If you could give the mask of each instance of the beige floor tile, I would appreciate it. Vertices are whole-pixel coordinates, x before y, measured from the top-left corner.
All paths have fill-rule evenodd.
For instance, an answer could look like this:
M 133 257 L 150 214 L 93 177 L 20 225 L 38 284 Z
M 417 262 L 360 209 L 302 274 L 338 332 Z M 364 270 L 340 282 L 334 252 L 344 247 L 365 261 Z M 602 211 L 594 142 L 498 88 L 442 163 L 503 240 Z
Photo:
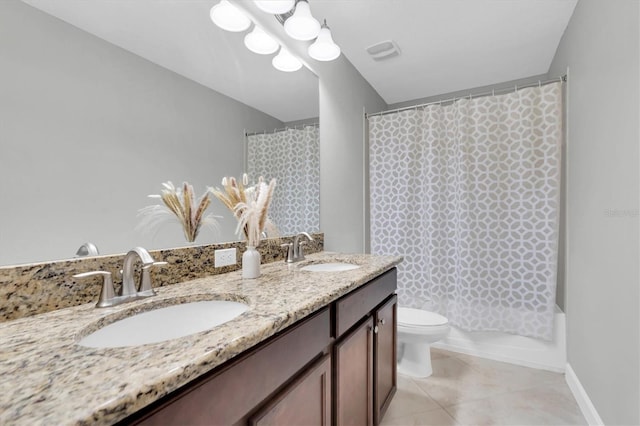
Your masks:
M 453 353 L 445 350 L 432 347 L 431 350 L 431 358 L 434 359 L 448 357 L 452 356 Z
M 444 409 L 439 408 L 434 410 L 402 416 L 403 417 L 390 418 L 385 415 L 385 416 L 380 424 L 382 426 L 452 426 L 457 424 L 454 420 Z
M 553 383 L 560 384 L 565 382 L 563 374 L 537 369 L 520 366 L 504 362 L 496 361 L 468 355 L 449 352 L 450 357 L 465 362 L 484 377 L 493 380 L 500 382 L 510 391 L 528 388 L 547 383 Z
M 400 376 L 399 390 L 389 409 L 390 416 L 385 416 L 383 424 L 411 425 L 426 424 L 453 424 L 451 419 L 442 415 L 439 408 L 421 408 L 432 407 L 434 401 L 444 409 L 459 425 L 578 425 L 586 423 L 564 379 L 564 375 L 456 353 L 438 349 L 432 349 L 433 375 L 426 379 L 417 379 Z M 422 405 L 420 394 L 412 384 L 424 392 L 430 405 Z
M 440 358 L 432 359 L 433 375 L 425 379 L 412 379 L 417 385 L 439 404 L 443 407 L 484 398 L 506 392 L 503 384 L 498 378 L 491 374 L 486 374 L 473 368 L 468 364 L 452 357 L 442 357 Z
M 506 393 L 488 398 L 447 407 L 446 411 L 461 425 L 553 425 L 582 425 L 587 424 L 568 389 L 548 385 L 520 391 Z
M 385 415 L 384 419 L 396 418 L 440 408 L 440 406 L 434 401 L 409 378 L 398 374 L 398 388 L 394 397 Z

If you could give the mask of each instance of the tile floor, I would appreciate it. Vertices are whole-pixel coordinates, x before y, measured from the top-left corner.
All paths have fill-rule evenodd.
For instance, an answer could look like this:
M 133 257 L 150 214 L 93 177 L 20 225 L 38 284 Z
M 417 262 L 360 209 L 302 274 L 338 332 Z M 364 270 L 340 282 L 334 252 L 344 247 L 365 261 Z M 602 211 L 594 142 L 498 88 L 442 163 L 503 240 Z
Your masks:
M 399 375 L 397 392 L 382 421 L 382 426 L 429 425 L 561 425 L 587 425 L 565 381 L 563 374 L 528 368 L 432 348 L 433 375 L 425 379 L 415 379 Z

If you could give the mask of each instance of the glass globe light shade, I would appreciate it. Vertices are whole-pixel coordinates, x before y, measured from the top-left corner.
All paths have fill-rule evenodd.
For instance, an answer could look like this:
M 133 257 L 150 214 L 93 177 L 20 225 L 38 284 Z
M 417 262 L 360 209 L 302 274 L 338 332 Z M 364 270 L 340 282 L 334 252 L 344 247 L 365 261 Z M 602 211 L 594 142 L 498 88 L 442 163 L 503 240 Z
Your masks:
M 244 41 L 245 46 L 252 52 L 265 55 L 275 53 L 278 49 L 279 46 L 277 42 L 263 30 L 256 25 L 253 30 L 245 36 Z
M 332 61 L 340 56 L 341 50 L 339 46 L 334 42 L 329 28 L 325 21 L 316 40 L 313 44 L 309 46 L 308 51 L 309 56 L 318 61 Z
M 302 67 L 302 63 L 296 58 L 287 50 L 282 46 L 279 53 L 272 60 L 272 65 L 277 69 L 281 71 L 288 72 L 293 72 L 298 70 Z
M 289 11 L 293 8 L 295 4 L 295 0 L 253 0 L 258 8 L 267 13 L 274 14 L 283 14 Z
M 221 0 L 220 2 L 212 7 L 210 11 L 210 18 L 217 26 L 225 30 L 233 32 L 239 32 L 247 30 L 251 24 L 250 19 L 240 10 L 226 0 Z
M 300 0 L 296 5 L 294 14 L 285 21 L 284 28 L 287 34 L 294 39 L 305 41 L 310 40 L 318 36 L 320 29 L 320 23 L 312 16 L 308 2 L 305 0 Z

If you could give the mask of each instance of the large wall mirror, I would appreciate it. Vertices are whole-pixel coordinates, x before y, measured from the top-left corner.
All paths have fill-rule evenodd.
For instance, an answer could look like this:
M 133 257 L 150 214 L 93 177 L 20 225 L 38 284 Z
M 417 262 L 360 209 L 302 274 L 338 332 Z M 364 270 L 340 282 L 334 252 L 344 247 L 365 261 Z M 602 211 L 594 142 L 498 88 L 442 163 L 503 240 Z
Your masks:
M 211 24 L 208 11 L 216 1 L 155 1 L 115 2 L 107 0 L 7 0 L 0 2 L 0 199 L 0 266 L 70 258 L 85 241 L 95 243 L 101 254 L 122 253 L 135 246 L 157 249 L 187 245 L 179 225 L 168 223 L 152 234 L 137 230 L 139 209 L 157 202 L 146 195 L 160 193 L 162 182 L 191 182 L 199 196 L 209 186 L 219 186 L 223 176 L 240 176 L 247 168 L 247 134 L 284 128 L 318 117 L 318 84 L 316 76 L 305 68 L 290 74 L 272 69 L 270 56 L 260 56 L 248 51 L 243 44 L 244 33 L 227 33 Z M 209 210 L 222 217 L 217 230 L 203 229 L 195 243 L 202 244 L 236 240 L 234 218 L 216 199 Z M 286 192 L 285 182 L 275 191 Z
M 320 231 L 320 140 L 318 123 L 305 123 L 290 127 L 268 131 L 248 133 L 246 138 L 247 148 L 247 171 L 250 176 L 269 176 L 277 179 L 279 191 L 274 194 L 270 211 L 270 217 L 277 225 L 280 232 L 286 235 L 292 235 L 302 231 L 313 232 Z

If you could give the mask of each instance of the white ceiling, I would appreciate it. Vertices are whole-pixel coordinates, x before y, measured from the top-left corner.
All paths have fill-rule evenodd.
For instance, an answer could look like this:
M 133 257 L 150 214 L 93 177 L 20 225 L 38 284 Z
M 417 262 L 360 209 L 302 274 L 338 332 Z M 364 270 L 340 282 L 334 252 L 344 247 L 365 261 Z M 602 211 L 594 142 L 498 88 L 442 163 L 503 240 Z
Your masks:
M 317 20 L 327 19 L 335 40 L 341 47 L 344 55 L 384 99 L 389 104 L 508 81 L 546 73 L 577 0 L 310 0 L 311 9 Z M 316 76 L 306 69 L 293 73 L 281 73 L 271 66 L 271 58 L 250 53 L 242 44 L 243 34 L 229 33 L 219 29 L 209 20 L 209 10 L 218 0 L 22 0 L 27 3 L 114 44 L 197 82 L 267 113 L 285 122 L 318 116 L 318 89 Z M 402 54 L 386 61 L 375 61 L 364 51 L 367 46 L 392 38 L 399 46 Z
M 312 12 L 317 19 L 326 19 L 334 38 L 350 61 L 388 104 L 478 87 L 547 73 L 562 35 L 578 0 L 310 0 Z M 388 39 L 395 40 L 402 54 L 385 61 L 374 61 L 365 51 L 366 47 Z

